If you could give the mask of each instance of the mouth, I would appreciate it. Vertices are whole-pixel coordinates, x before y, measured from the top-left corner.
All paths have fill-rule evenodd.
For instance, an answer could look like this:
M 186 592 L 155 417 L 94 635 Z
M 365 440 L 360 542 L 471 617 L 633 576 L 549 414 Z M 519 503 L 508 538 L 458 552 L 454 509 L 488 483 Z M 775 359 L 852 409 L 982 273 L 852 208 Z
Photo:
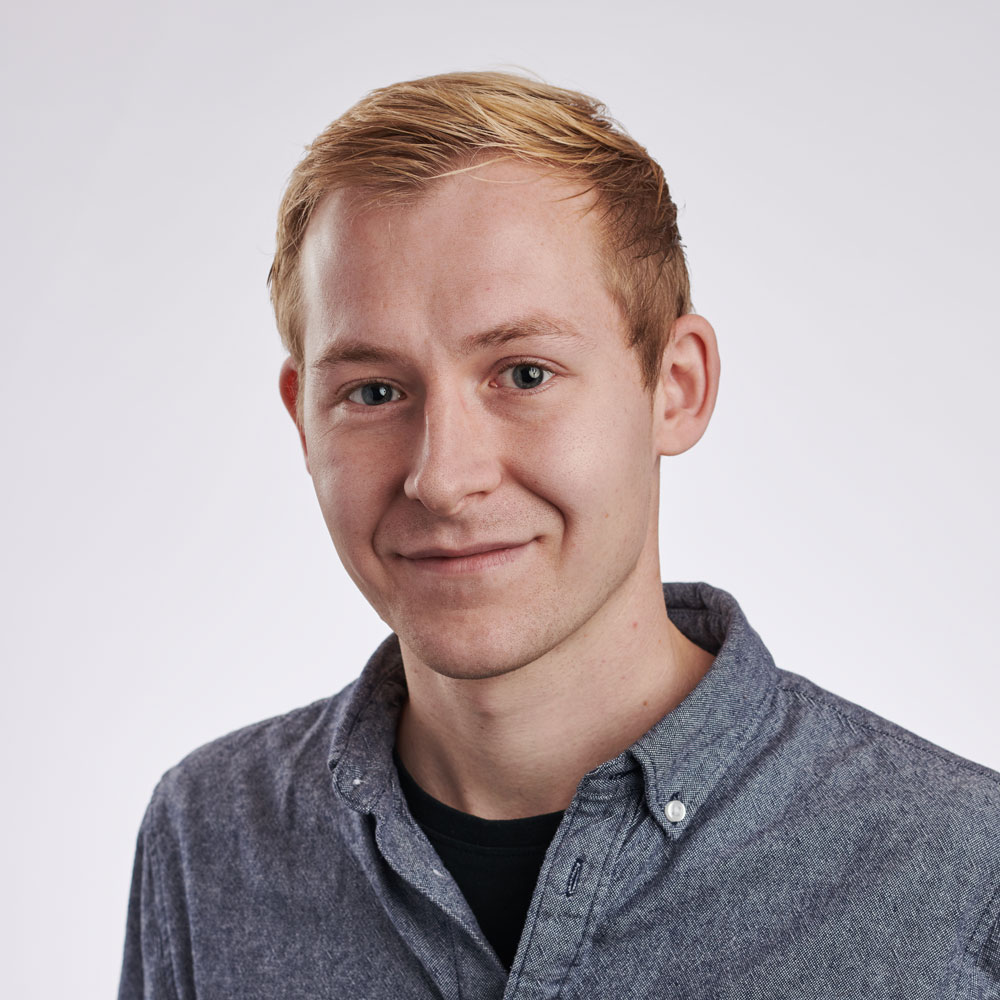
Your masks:
M 496 541 L 480 543 L 461 548 L 430 547 L 400 554 L 405 558 L 413 560 L 444 558 L 460 558 L 492 552 L 516 548 L 528 543 L 515 541 Z
M 459 548 L 429 547 L 398 554 L 404 562 L 421 571 L 449 574 L 475 572 L 511 563 L 522 556 L 535 539 L 524 541 L 497 541 L 485 542 Z

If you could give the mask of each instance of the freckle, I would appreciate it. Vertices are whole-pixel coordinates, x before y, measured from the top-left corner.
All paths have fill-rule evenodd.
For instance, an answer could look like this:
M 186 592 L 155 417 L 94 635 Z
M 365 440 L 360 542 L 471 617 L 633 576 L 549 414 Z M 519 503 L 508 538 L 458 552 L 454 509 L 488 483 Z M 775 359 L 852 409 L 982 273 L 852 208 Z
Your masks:
M 609 513 L 607 511 L 604 515 L 605 520 L 606 519 L 609 517 Z
M 649 705 L 647 700 L 644 700 L 642 704 L 643 704 L 644 707 Z

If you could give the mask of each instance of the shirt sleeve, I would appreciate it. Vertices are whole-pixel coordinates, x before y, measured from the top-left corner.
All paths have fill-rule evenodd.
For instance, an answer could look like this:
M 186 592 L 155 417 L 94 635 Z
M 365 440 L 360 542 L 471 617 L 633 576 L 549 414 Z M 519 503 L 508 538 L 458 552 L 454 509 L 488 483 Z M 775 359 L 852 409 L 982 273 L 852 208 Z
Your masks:
M 127 914 L 123 962 L 117 1000 L 177 1000 L 177 992 L 174 987 L 169 948 L 165 940 L 165 929 L 162 924 L 162 904 L 155 874 L 150 840 L 151 806 L 144 819 L 138 835 Z

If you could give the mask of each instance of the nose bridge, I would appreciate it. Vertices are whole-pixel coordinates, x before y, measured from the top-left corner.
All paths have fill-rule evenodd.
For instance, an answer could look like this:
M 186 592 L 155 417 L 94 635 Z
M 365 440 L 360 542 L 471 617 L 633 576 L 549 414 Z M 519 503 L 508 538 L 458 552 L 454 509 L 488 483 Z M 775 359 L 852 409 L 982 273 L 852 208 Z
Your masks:
M 405 485 L 406 496 L 421 502 L 427 508 L 440 515 L 456 514 L 469 496 L 494 490 L 500 481 L 500 463 L 485 414 L 475 401 L 453 384 L 435 384 L 428 387 L 423 410 L 423 424 Z

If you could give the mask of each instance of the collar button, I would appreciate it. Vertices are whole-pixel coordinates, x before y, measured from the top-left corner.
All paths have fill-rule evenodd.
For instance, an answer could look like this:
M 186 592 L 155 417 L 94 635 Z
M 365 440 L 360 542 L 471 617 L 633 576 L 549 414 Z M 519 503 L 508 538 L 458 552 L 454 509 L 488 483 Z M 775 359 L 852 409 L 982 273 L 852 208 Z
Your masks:
M 664 809 L 665 814 L 668 820 L 673 823 L 679 823 L 686 817 L 686 807 L 682 801 L 678 799 L 674 799 L 665 804 Z

